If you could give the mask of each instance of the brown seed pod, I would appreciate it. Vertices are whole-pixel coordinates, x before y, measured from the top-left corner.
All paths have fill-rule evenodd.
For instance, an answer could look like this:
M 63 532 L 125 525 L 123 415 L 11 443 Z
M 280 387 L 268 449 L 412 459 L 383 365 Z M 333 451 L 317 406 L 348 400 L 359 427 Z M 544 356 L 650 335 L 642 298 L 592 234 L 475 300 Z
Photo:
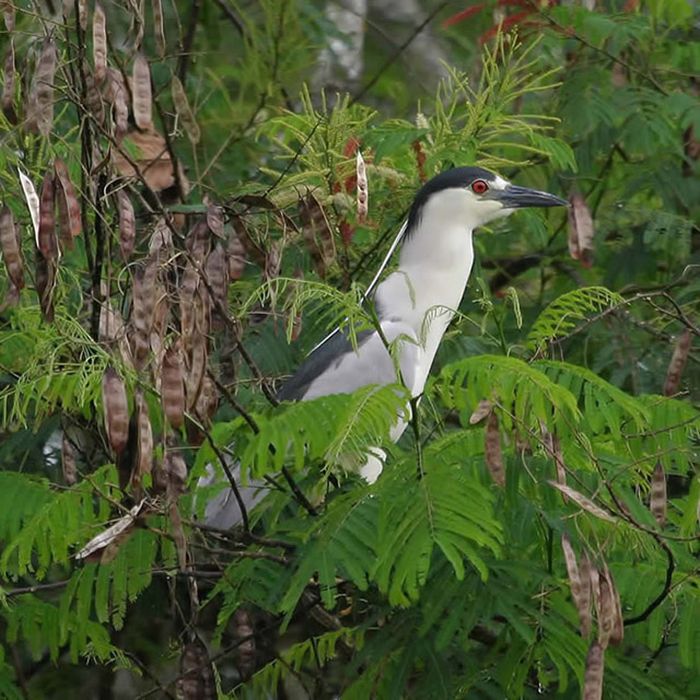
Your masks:
M 614 597 L 611 583 L 607 576 L 607 569 L 598 570 L 599 580 L 599 593 L 598 642 L 603 649 L 607 648 L 615 623 L 615 618 L 616 614 Z
M 164 29 L 164 18 L 161 0 L 152 0 L 152 11 L 154 30 L 154 37 L 159 57 L 164 58 L 166 51 L 166 43 Z
M 651 482 L 650 505 L 650 510 L 660 527 L 663 527 L 666 521 L 667 511 L 667 492 L 665 472 L 661 463 L 657 460 L 652 476 Z
M 198 264 L 203 264 L 208 253 L 211 247 L 211 233 L 206 219 L 201 219 L 190 229 L 185 241 L 187 250 Z
M 227 293 L 228 283 L 228 271 L 225 256 L 225 252 L 221 244 L 217 243 L 206 259 L 205 272 L 209 287 L 208 291 L 212 294 L 214 302 L 214 318 L 221 320 L 219 308 L 226 310 L 228 305 Z
M 21 244 L 19 235 L 19 231 L 15 225 L 14 219 L 11 210 L 5 205 L 0 211 L 0 247 L 8 276 L 15 288 L 20 291 L 24 286 L 24 282 L 23 261 L 21 251 Z
M 589 638 L 592 628 L 591 595 L 592 594 L 591 581 L 591 570 L 592 564 L 586 552 L 583 552 L 580 558 L 579 575 L 581 581 L 579 614 L 581 635 L 585 639 Z
M 115 129 L 115 135 L 118 142 L 127 133 L 128 127 L 128 114 L 129 96 L 123 76 L 119 70 L 112 68 L 107 68 L 107 83 L 106 96 L 113 109 L 113 117 Z
M 583 700 L 602 700 L 604 669 L 604 649 L 599 643 L 594 641 L 591 645 L 586 659 L 586 663 L 584 681 Z
M 174 75 L 171 82 L 171 91 L 173 103 L 187 135 L 192 144 L 196 144 L 200 141 L 201 134 L 200 130 L 183 86 L 178 77 Z
M 107 49 L 106 26 L 106 19 L 104 11 L 100 4 L 96 2 L 93 15 L 93 49 L 94 69 L 95 83 L 100 84 L 105 80 L 107 69 Z
M 12 39 L 10 39 L 9 46 L 4 60 L 3 77 L 3 88 L 1 102 L 3 113 L 10 123 L 14 125 L 17 121 L 17 116 L 14 107 L 14 101 L 16 74 L 14 55 L 14 45 Z
M 480 423 L 485 418 L 491 414 L 493 407 L 492 402 L 485 399 L 480 401 L 476 408 L 471 415 L 469 419 L 470 426 Z
M 170 228 L 164 217 L 160 217 L 155 221 L 149 244 L 149 254 L 157 259 L 164 260 L 171 255 L 173 248 L 173 244 L 172 233 Z
M 122 141 L 120 149 L 113 149 L 112 154 L 114 165 L 118 173 L 125 177 L 138 177 L 137 173 L 132 163 L 136 164 L 138 172 L 145 181 L 148 187 L 156 193 L 171 187 L 175 184 L 174 167 L 164 138 L 153 129 L 143 131 L 134 130 L 127 133 Z M 132 148 L 139 154 L 137 158 L 126 158 L 125 154 L 131 152 Z
M 184 421 L 185 401 L 182 363 L 180 345 L 179 341 L 175 341 L 165 352 L 161 372 L 161 396 L 164 412 L 171 426 L 177 430 L 181 427 Z
M 187 350 L 191 347 L 193 334 L 195 329 L 195 313 L 194 304 L 199 278 L 198 273 L 189 261 L 188 261 L 183 272 L 179 288 L 180 326 L 181 335 L 184 348 Z
M 187 466 L 180 450 L 169 447 L 166 451 L 164 462 L 164 469 L 168 479 L 168 491 L 171 498 L 175 500 L 186 491 L 187 471 Z
M 209 375 L 205 374 L 196 404 L 194 408 L 194 413 L 203 425 L 208 426 L 210 423 L 218 408 L 219 400 L 219 395 L 215 383 Z
M 63 245 L 67 248 L 73 248 L 73 239 L 82 233 L 82 226 L 80 204 L 74 187 L 65 164 L 59 159 L 54 160 L 54 170 L 57 182 L 55 182 L 57 188 L 56 195 L 59 211 L 59 226 Z
M 228 276 L 231 281 L 239 280 L 244 274 L 246 262 L 246 251 L 243 243 L 235 230 L 233 228 L 229 235 L 226 252 L 228 264 Z
M 15 28 L 15 14 L 16 10 L 13 0 L 3 0 L 0 4 L 2 7 L 5 25 L 8 33 L 13 33 Z
M 569 199 L 571 206 L 568 211 L 568 217 L 569 233 L 568 238 L 570 255 L 573 259 L 580 260 L 585 267 L 591 267 L 592 259 L 594 232 L 594 226 L 592 216 L 584 198 L 579 192 L 573 192 Z
M 491 412 L 488 417 L 485 430 L 485 442 L 484 444 L 486 464 L 493 480 L 498 486 L 505 487 L 505 472 L 501 448 L 498 416 L 495 412 Z
M 132 291 L 132 314 L 131 321 L 134 331 L 134 358 L 137 368 L 142 368 L 148 353 L 150 335 L 153 325 L 153 320 L 155 301 L 157 268 L 153 260 L 149 260 L 146 265 L 137 267 L 134 272 Z
M 63 431 L 62 438 L 62 447 L 61 451 L 62 465 L 62 471 L 65 484 L 71 486 L 77 483 L 77 477 L 76 454 L 75 449 L 72 444 L 65 431 Z
M 328 268 L 332 263 L 336 255 L 334 239 L 331 228 L 324 211 L 317 199 L 310 193 L 299 202 L 300 216 L 303 236 L 316 270 L 320 277 L 325 277 Z
M 135 488 L 140 488 L 143 476 L 151 473 L 153 464 L 153 456 L 154 442 L 152 428 L 147 404 L 141 390 L 137 390 L 135 396 L 135 407 L 137 422 L 137 451 L 136 468 L 133 473 L 132 477 L 133 483 Z
M 207 368 L 208 357 L 206 337 L 203 334 L 197 333 L 192 337 L 192 346 L 187 359 L 187 372 L 185 380 L 186 398 L 186 406 L 188 411 L 192 410 L 199 398 Z
M 357 219 L 358 223 L 363 223 L 366 221 L 368 212 L 368 182 L 365 162 L 362 156 L 361 152 L 358 147 L 356 158 L 356 170 L 357 192 Z
M 49 323 L 53 322 L 54 317 L 53 294 L 55 286 L 56 266 L 55 261 L 46 259 L 38 248 L 35 251 L 35 285 L 39 297 L 39 301 L 43 319 Z
M 222 207 L 211 203 L 209 203 L 207 207 L 207 212 L 206 216 L 207 224 L 211 232 L 217 237 L 221 239 L 225 239 L 224 222 L 224 215 Z
M 120 248 L 121 254 L 125 262 L 129 260 L 134 249 L 136 233 L 136 226 L 134 209 L 128 194 L 125 189 L 120 189 L 117 193 L 117 198 L 119 218 L 119 228 Z
M 135 122 L 139 129 L 146 130 L 152 129 L 152 102 L 151 77 L 149 65 L 145 56 L 139 52 L 135 58 L 132 71 L 132 109 Z
M 672 396 L 679 392 L 680 382 L 688 357 L 692 343 L 692 335 L 690 329 L 685 329 L 678 338 L 674 350 L 671 360 L 669 364 L 663 390 L 664 396 Z
M 40 198 L 40 209 L 38 243 L 41 252 L 47 260 L 54 260 L 57 256 L 58 249 L 55 231 L 55 196 L 54 175 L 52 171 L 47 171 L 44 177 L 42 184 Z
M 615 522 L 615 518 L 609 513 L 598 506 L 584 495 L 565 484 L 557 483 L 550 480 L 548 483 L 553 487 L 560 491 L 563 495 L 567 496 L 584 510 L 601 519 L 611 522 Z
M 588 577 L 584 580 L 580 574 L 574 551 L 567 534 L 563 533 L 561 539 L 562 546 L 573 600 L 579 615 L 582 636 L 586 638 L 590 632 L 590 581 Z
M 102 383 L 105 423 L 108 440 L 113 451 L 118 455 L 123 451 L 127 444 L 129 429 L 129 412 L 125 386 L 122 379 L 114 368 L 110 366 L 106 369 Z
M 622 610 L 620 596 L 611 573 L 606 565 L 604 570 L 604 574 L 612 592 L 613 604 L 613 624 L 609 639 L 609 643 L 616 646 L 620 645 L 624 639 L 624 622 L 622 614 Z
M 87 62 L 83 62 L 83 71 L 85 76 L 86 92 L 85 102 L 89 112 L 99 124 L 104 124 L 105 114 L 102 95 L 98 87 L 96 79 L 90 67 Z M 94 162 L 99 162 L 99 157 L 94 159 Z
M 235 660 L 235 665 L 241 676 L 245 680 L 249 678 L 255 669 L 256 659 L 257 654 L 256 649 L 255 633 L 251 617 L 247 611 L 243 608 L 238 608 L 234 614 L 232 620 L 232 636 L 236 643 Z
M 206 648 L 197 637 L 184 646 L 180 663 L 181 672 L 177 682 L 178 697 L 184 700 L 215 700 L 217 696 L 213 670 Z
M 77 0 L 77 13 L 79 24 L 84 33 L 87 29 L 88 23 L 88 4 L 87 0 Z
M 50 39 L 46 39 L 43 45 L 36 69 L 30 97 L 30 108 L 28 112 L 28 121 L 30 125 L 36 124 L 38 130 L 43 136 L 47 137 L 52 129 L 54 113 L 54 83 L 57 57 L 55 43 Z
M 264 279 L 269 280 L 274 279 L 278 277 L 280 273 L 282 260 L 282 242 L 277 240 L 271 242 L 267 253 L 264 270 Z

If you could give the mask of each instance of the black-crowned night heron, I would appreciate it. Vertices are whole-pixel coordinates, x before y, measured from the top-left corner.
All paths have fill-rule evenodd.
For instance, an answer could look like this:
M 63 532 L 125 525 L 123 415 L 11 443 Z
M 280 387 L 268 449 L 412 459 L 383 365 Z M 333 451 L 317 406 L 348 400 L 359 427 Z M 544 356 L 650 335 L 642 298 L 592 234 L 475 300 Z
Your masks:
M 382 333 L 372 330 L 359 333 L 356 349 L 340 331 L 335 333 L 317 347 L 279 391 L 279 400 L 306 400 L 337 393 L 348 393 L 369 385 L 385 385 L 403 382 L 414 398 L 420 396 L 441 340 L 461 301 L 474 260 L 472 234 L 475 229 L 496 219 L 510 215 L 518 208 L 564 206 L 567 201 L 551 194 L 513 185 L 493 172 L 477 167 L 460 167 L 443 172 L 426 183 L 417 193 L 407 220 L 395 240 L 392 249 L 401 244 L 398 268 L 375 288 L 373 300 Z M 207 503 L 205 521 L 212 526 L 227 528 L 240 521 L 240 509 L 229 490 Z M 381 472 L 384 459 L 378 454 L 372 454 L 359 472 L 369 482 L 376 480 Z M 251 505 L 261 498 L 261 488 L 249 485 L 243 490 L 244 500 Z M 406 426 L 406 421 L 400 418 L 390 433 L 391 440 L 398 441 Z M 397 362 L 391 357 L 387 344 L 398 343 Z M 201 484 L 220 479 L 212 473 Z

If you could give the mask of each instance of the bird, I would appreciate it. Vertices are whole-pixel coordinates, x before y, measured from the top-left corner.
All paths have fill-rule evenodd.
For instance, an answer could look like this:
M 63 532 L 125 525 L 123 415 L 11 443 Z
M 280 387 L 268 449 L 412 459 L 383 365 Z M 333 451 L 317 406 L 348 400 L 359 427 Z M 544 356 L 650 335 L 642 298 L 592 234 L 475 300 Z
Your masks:
M 416 400 L 421 395 L 441 341 L 461 302 L 474 262 L 473 233 L 477 228 L 509 215 L 521 208 L 567 206 L 567 200 L 546 192 L 515 185 L 502 177 L 481 167 L 464 166 L 449 169 L 430 179 L 417 192 L 405 221 L 365 296 L 373 303 L 379 328 L 359 332 L 354 345 L 347 334 L 337 330 L 320 343 L 279 390 L 277 397 L 280 401 L 303 401 L 338 393 L 350 393 L 366 386 L 402 383 Z M 241 520 L 239 505 L 228 488 L 207 502 L 204 521 L 209 525 L 227 530 Z M 359 470 L 360 476 L 371 484 L 378 478 L 383 468 L 385 455 L 379 448 L 367 456 L 367 461 Z M 265 494 L 259 483 L 243 488 L 243 497 L 247 507 L 254 505 Z M 389 437 L 395 443 L 405 430 L 408 418 L 405 414 L 397 419 Z M 400 248 L 397 268 L 377 283 L 395 248 Z M 218 478 L 211 468 L 199 484 L 208 486 Z M 387 345 L 398 344 L 393 359 Z

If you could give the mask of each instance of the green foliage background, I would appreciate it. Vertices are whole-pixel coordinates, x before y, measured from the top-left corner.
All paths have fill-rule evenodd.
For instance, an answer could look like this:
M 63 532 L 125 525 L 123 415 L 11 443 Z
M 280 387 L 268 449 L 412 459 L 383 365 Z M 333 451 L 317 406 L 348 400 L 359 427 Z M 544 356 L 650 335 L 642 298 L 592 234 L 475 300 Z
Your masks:
M 369 25 L 363 85 L 352 95 L 323 94 L 311 85 L 319 49 L 336 32 L 319 2 L 164 2 L 167 51 L 159 58 L 147 11 L 143 48 L 151 64 L 158 128 L 167 134 L 192 186 L 186 202 L 164 204 L 195 219 L 212 200 L 243 219 L 260 253 L 227 292 L 231 324 L 212 335 L 211 367 L 227 391 L 201 446 L 177 434 L 189 465 L 189 490 L 180 500 L 191 567 L 181 573 L 168 508 L 159 500 L 110 562 L 78 564 L 75 553 L 129 507 L 104 439 L 101 380 L 109 363 L 120 365 L 131 397 L 137 385 L 146 391 L 160 456 L 166 431 L 156 388 L 91 335 L 95 211 L 88 206 L 88 230 L 61 262 L 53 324 L 42 321 L 32 282 L 0 317 L 0 633 L 0 698 L 73 698 L 77 686 L 99 697 L 120 697 L 112 681 L 118 668 L 137 697 L 175 697 L 181 648 L 196 632 L 209 646 L 219 697 L 275 697 L 282 692 L 317 698 L 575 697 L 581 693 L 588 641 L 581 639 L 560 545 L 561 534 L 611 568 L 627 624 L 624 645 L 607 650 L 604 698 L 700 697 L 699 479 L 698 474 L 700 181 L 690 139 L 700 137 L 698 6 L 692 2 L 601 2 L 594 12 L 575 4 L 533 3 L 516 36 L 478 41 L 493 23 L 493 2 L 469 19 L 445 28 L 439 23 L 463 8 L 460 3 L 425 3 L 424 13 L 437 12 L 431 27 L 452 61 L 447 78 L 427 92 L 413 78 L 400 45 L 392 49 Z M 373 320 L 357 303 L 421 184 L 416 142 L 428 177 L 452 165 L 479 163 L 517 182 L 564 195 L 581 192 L 595 217 L 593 264 L 588 268 L 568 256 L 566 212 L 522 212 L 475 236 L 478 260 L 457 318 L 442 345 L 413 430 L 394 446 L 386 437 L 404 398 L 392 386 L 298 404 L 271 406 L 260 386 L 279 382 L 339 322 L 369 326 Z M 108 144 L 77 106 L 70 75 L 79 40 L 75 17 L 37 3 L 19 3 L 13 49 L 25 70 L 14 97 L 22 105 L 43 36 L 53 32 L 59 51 L 54 127 L 49 138 L 32 135 L 0 116 L 1 197 L 20 223 L 25 261 L 32 261 L 33 239 L 17 176 L 19 166 L 38 184 L 55 156 L 65 159 L 84 199 L 91 201 L 90 175 L 81 171 L 81 134 L 90 131 L 103 151 Z M 194 483 L 233 446 L 244 476 L 271 477 L 277 486 L 251 514 L 253 533 L 213 533 L 198 527 Z M 301 236 L 298 200 L 313 191 L 331 223 L 338 255 L 322 279 Z M 118 255 L 118 218 L 108 202 L 102 213 L 107 239 L 103 276 L 113 305 L 128 316 L 130 272 Z M 482 399 L 492 400 L 499 422 L 507 485 L 495 487 L 485 465 L 483 425 L 468 420 Z M 82 430 L 92 446 L 79 456 L 80 480 L 64 486 L 52 435 L 69 428 Z M 129 3 L 109 2 L 110 63 L 128 65 L 133 57 Z M 569 485 L 593 500 L 608 516 L 597 517 L 551 488 L 556 472 L 542 429 L 559 437 Z M 368 163 L 370 220 L 356 223 L 349 142 L 358 141 Z M 387 468 L 371 487 L 337 464 L 376 446 L 388 451 Z M 677 336 L 688 329 L 694 341 L 677 396 L 661 396 Z M 659 461 L 668 477 L 668 522 L 660 529 L 648 509 L 651 473 Z M 169 85 L 180 74 L 202 137 L 193 145 L 176 116 Z M 241 672 L 238 609 L 249 611 L 257 650 L 251 675 Z M 263 267 L 272 246 L 282 252 L 280 274 L 266 280 Z M 315 506 L 311 514 L 290 493 L 282 468 Z M 142 201 L 138 214 L 141 232 L 151 223 Z M 339 233 L 343 222 L 355 231 L 349 243 Z M 302 335 L 288 343 L 300 316 Z

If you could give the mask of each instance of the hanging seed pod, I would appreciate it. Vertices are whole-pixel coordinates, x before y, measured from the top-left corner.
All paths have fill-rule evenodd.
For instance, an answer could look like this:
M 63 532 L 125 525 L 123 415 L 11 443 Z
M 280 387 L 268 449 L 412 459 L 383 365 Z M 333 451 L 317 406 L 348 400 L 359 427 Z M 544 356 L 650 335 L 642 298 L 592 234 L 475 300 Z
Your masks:
M 14 45 L 12 39 L 10 39 L 9 46 L 4 60 L 3 77 L 3 88 L 1 102 L 3 113 L 11 124 L 16 124 L 17 120 L 17 116 L 14 107 L 14 100 L 16 76 L 14 49 Z
M 566 485 L 566 469 L 561 448 L 560 442 L 557 436 L 547 431 L 543 422 L 540 422 L 540 426 L 543 444 L 546 452 L 554 462 L 556 470 L 557 479 L 557 483 Z M 563 499 L 565 503 L 568 502 L 568 497 L 563 492 Z
M 77 0 L 77 11 L 78 21 L 81 28 L 84 33 L 87 29 L 88 23 L 88 4 L 87 0 Z
M 663 390 L 664 396 L 672 396 L 678 393 L 680 386 L 680 382 L 688 357 L 692 343 L 692 335 L 690 329 L 685 329 L 678 338 L 674 350 L 671 360 L 669 364 Z
M 42 183 L 40 198 L 40 206 L 39 229 L 38 239 L 39 249 L 47 260 L 54 260 L 57 256 L 58 251 L 55 230 L 55 189 L 53 172 L 47 170 Z
M 154 30 L 154 37 L 158 54 L 161 59 L 164 58 L 166 51 L 166 43 L 164 29 L 164 18 L 161 0 L 152 0 L 152 11 Z
M 582 637 L 586 638 L 590 632 L 591 617 L 590 616 L 590 581 L 588 577 L 585 580 L 581 577 L 576 559 L 576 557 L 567 534 L 563 533 L 561 539 L 562 546 L 573 600 L 579 615 Z
M 356 158 L 356 170 L 357 192 L 357 219 L 358 223 L 363 223 L 366 221 L 368 212 L 368 184 L 365 161 L 362 156 L 361 152 L 358 147 Z
M 147 404 L 141 390 L 137 390 L 135 396 L 135 406 L 137 425 L 137 450 L 136 467 L 133 474 L 133 484 L 136 489 L 140 488 L 143 476 L 151 473 L 153 464 L 153 456 L 154 442 L 152 428 Z
M 188 411 L 192 410 L 199 398 L 206 373 L 208 358 L 206 338 L 203 334 L 198 333 L 194 335 L 191 350 L 188 359 L 187 375 L 185 380 L 186 398 L 186 406 Z
M 11 210 L 5 205 L 0 211 L 0 246 L 8 277 L 17 290 L 24 288 L 24 279 L 23 264 L 19 231 L 15 225 L 14 219 Z
M 104 124 L 105 116 L 104 106 L 102 96 L 97 84 L 96 79 L 90 67 L 87 62 L 83 62 L 83 70 L 85 77 L 86 94 L 85 101 L 88 111 L 100 125 Z M 100 161 L 99 156 L 92 159 L 96 163 Z
M 580 606 L 577 606 L 579 612 L 581 636 L 585 639 L 589 638 L 592 628 L 591 595 L 592 594 L 591 581 L 591 569 L 592 565 L 586 552 L 583 552 L 580 558 L 579 574 L 581 585 L 579 593 L 580 599 Z
M 616 615 L 614 598 L 611 584 L 606 574 L 606 570 L 598 571 L 599 579 L 599 606 L 598 629 L 598 642 L 604 650 L 607 648 L 615 623 L 615 617 Z
M 316 270 L 320 277 L 325 277 L 328 268 L 335 258 L 336 251 L 332 231 L 323 209 L 313 194 L 309 193 L 306 197 L 300 200 L 299 205 L 301 223 L 303 236 Z
M 194 409 L 194 413 L 203 425 L 208 426 L 210 423 L 218 408 L 219 400 L 219 395 L 215 383 L 208 374 L 205 374 L 202 381 L 202 385 Z
M 177 688 L 178 698 L 185 700 L 216 700 L 217 695 L 213 671 L 206 647 L 196 636 L 192 641 L 184 646 L 180 663 L 180 676 L 177 682 Z
M 486 423 L 484 448 L 486 464 L 493 480 L 498 486 L 505 487 L 505 472 L 502 455 L 500 440 L 499 421 L 496 413 L 491 412 Z
M 217 321 L 216 327 L 221 328 L 221 309 L 225 311 L 228 305 L 227 293 L 228 285 L 226 258 L 223 246 L 218 242 L 208 256 L 205 267 L 205 273 L 209 288 L 208 290 L 213 297 L 213 305 L 214 317 Z
M 72 247 L 74 238 L 82 233 L 82 227 L 80 203 L 66 166 L 61 159 L 54 159 L 54 171 L 58 182 L 56 196 L 58 200 L 61 237 L 66 247 Z
M 469 425 L 475 425 L 481 422 L 485 418 L 491 414 L 493 407 L 492 402 L 484 399 L 480 401 L 476 408 L 471 415 L 469 419 Z
M 161 393 L 163 409 L 168 420 L 173 428 L 178 429 L 182 426 L 184 420 L 185 402 L 183 374 L 180 346 L 180 342 L 175 342 L 165 352 L 161 373 Z
M 16 9 L 13 0 L 3 0 L 0 4 L 2 7 L 5 25 L 8 33 L 13 33 L 15 28 L 15 15 Z
M 282 246 L 281 241 L 272 241 L 269 247 L 265 263 L 264 276 L 266 280 L 276 279 L 279 276 L 282 262 Z
M 54 319 L 53 294 L 55 284 L 56 266 L 54 261 L 45 258 L 38 248 L 35 251 L 35 285 L 39 297 L 39 301 L 43 319 L 50 324 Z
M 229 235 L 226 252 L 228 264 L 228 275 L 230 281 L 240 280 L 244 273 L 246 261 L 246 252 L 245 247 L 242 242 L 236 231 L 232 229 Z
M 142 368 L 148 355 L 149 339 L 152 327 L 155 303 L 156 281 L 157 268 L 153 260 L 149 260 L 145 266 L 140 266 L 135 269 L 132 288 L 132 316 L 131 320 L 134 330 L 133 344 L 134 348 L 134 359 L 138 369 Z
M 199 264 L 203 264 L 206 257 L 209 252 L 211 245 L 211 232 L 206 220 L 200 220 L 192 227 L 187 235 L 185 243 L 187 250 L 194 260 Z
M 127 444 L 129 431 L 129 412 L 125 386 L 122 379 L 113 367 L 108 367 L 105 372 L 102 383 L 105 424 L 109 443 L 113 451 L 118 455 L 123 451 Z
M 119 218 L 119 227 L 120 249 L 122 257 L 126 263 L 134 251 L 136 232 L 136 226 L 134 209 L 128 194 L 125 189 L 120 189 L 117 193 L 117 198 Z
M 128 113 L 129 95 L 122 74 L 119 70 L 112 68 L 107 68 L 107 81 L 106 98 L 111 105 L 113 110 L 113 117 L 115 128 L 115 135 L 118 142 L 127 133 L 128 127 Z
M 153 127 L 152 120 L 152 100 L 150 68 L 147 60 L 142 53 L 138 53 L 134 61 L 132 76 L 132 109 L 136 125 L 143 130 L 148 130 Z
M 604 669 L 604 649 L 599 643 L 594 641 L 591 645 L 586 659 L 586 663 L 584 681 L 583 700 L 602 700 Z
M 64 482 L 67 486 L 73 486 L 77 481 L 76 453 L 74 448 L 65 431 L 63 431 L 62 438 L 62 447 L 61 451 L 62 465 L 62 470 Z
M 569 199 L 571 206 L 568 211 L 569 234 L 568 238 L 570 255 L 573 259 L 580 260 L 585 267 L 591 267 L 592 261 L 594 227 L 591 213 L 586 202 L 580 193 L 574 191 Z
M 187 466 L 180 450 L 169 448 L 166 451 L 164 462 L 164 469 L 168 479 L 168 493 L 170 498 L 176 501 L 178 497 L 186 492 L 187 470 Z
M 188 351 L 191 346 L 195 325 L 194 301 L 198 283 L 198 275 L 192 264 L 188 261 L 185 267 L 181 280 L 179 288 L 180 324 L 181 335 L 184 349 Z
M 31 180 L 20 170 L 18 172 L 21 186 L 30 215 L 35 236 L 36 245 L 39 249 L 39 232 L 40 210 L 40 201 L 35 188 Z
M 252 620 L 248 612 L 243 608 L 239 607 L 234 613 L 232 621 L 233 626 L 232 635 L 236 643 L 235 652 L 235 665 L 243 680 L 247 680 L 252 674 L 255 669 L 256 661 L 256 646 L 255 635 Z
M 149 243 L 149 254 L 155 259 L 165 260 L 171 255 L 173 248 L 173 244 L 172 233 L 164 217 L 159 217 L 155 222 Z
M 182 84 L 178 77 L 174 75 L 171 81 L 171 91 L 173 103 L 187 135 L 192 144 L 197 144 L 202 136 L 194 114 L 188 100 L 186 93 Z
M 56 65 L 56 47 L 51 39 L 47 39 L 44 43 L 38 60 L 31 92 L 27 119 L 31 127 L 35 124 L 39 131 L 44 137 L 48 137 L 53 125 L 54 109 L 54 84 Z
M 211 232 L 217 237 L 221 239 L 225 239 L 224 218 L 223 207 L 210 203 L 207 207 L 206 221 Z
M 650 509 L 652 514 L 661 528 L 665 525 L 667 513 L 667 491 L 665 471 L 660 461 L 657 461 L 652 476 L 651 482 Z
M 604 569 L 604 575 L 612 593 L 613 613 L 613 622 L 612 629 L 610 633 L 609 642 L 612 645 L 619 646 L 622 642 L 624 638 L 624 623 L 622 615 L 621 600 L 613 578 L 611 573 L 606 565 Z
M 104 11 L 100 4 L 96 2 L 93 15 L 93 49 L 94 71 L 95 83 L 100 84 L 105 80 L 107 69 L 107 49 L 106 26 L 106 19 Z

